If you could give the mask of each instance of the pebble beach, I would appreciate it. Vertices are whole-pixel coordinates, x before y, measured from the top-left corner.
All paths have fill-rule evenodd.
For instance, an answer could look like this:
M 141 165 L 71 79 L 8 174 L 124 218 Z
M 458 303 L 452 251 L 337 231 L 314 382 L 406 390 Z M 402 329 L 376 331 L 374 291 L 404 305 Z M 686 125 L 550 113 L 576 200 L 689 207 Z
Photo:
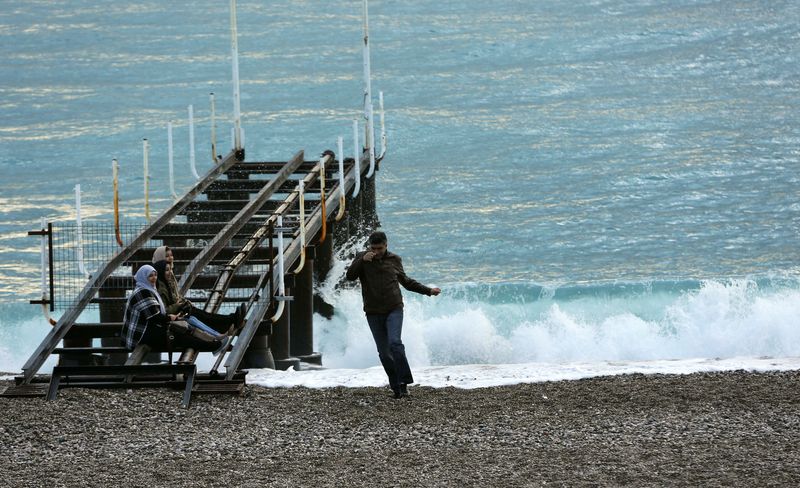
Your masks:
M 798 486 L 800 477 L 800 371 L 756 373 L 740 372 L 676 375 L 628 375 L 472 389 L 413 387 L 409 399 L 393 400 L 387 388 L 270 388 L 248 385 L 243 396 L 195 395 L 189 409 L 180 408 L 180 391 L 144 389 L 128 390 L 63 389 L 54 403 L 40 398 L 1 398 L 0 448 L 0 486 L 17 487 L 62 486 L 310 486 L 323 487 L 362 486 Z M 0 381 L 0 391 L 12 384 Z

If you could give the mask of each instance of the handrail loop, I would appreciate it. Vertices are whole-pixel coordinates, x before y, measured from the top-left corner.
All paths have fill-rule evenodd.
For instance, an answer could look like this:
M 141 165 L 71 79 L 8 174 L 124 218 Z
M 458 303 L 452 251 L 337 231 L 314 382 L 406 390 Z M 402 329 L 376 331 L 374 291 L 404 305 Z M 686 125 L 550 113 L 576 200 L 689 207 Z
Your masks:
M 118 169 L 118 163 L 117 159 L 112 159 L 113 197 L 114 217 L 115 237 L 117 242 L 120 247 L 125 247 L 121 237 L 119 213 L 119 198 Z
M 387 147 L 387 137 L 385 125 L 385 114 L 384 107 L 383 92 L 379 90 L 379 103 L 380 115 L 381 137 L 381 152 L 377 159 L 378 163 L 382 161 L 386 153 Z
M 76 245 L 77 257 L 79 272 L 88 279 L 90 276 L 85 267 L 82 239 L 82 230 L 81 207 L 81 191 L 80 184 L 75 184 L 76 214 Z
M 211 144 L 212 160 L 215 164 L 219 163 L 217 152 L 216 124 L 215 105 L 215 96 L 212 91 L 209 96 L 210 97 L 211 115 L 210 113 L 211 133 L 210 135 L 211 139 Z
M 354 199 L 359 193 L 360 189 L 361 173 L 360 166 L 361 152 L 359 144 L 358 129 L 358 121 L 356 118 L 353 122 L 354 155 L 355 171 L 355 185 L 352 196 Z
M 144 202 L 145 218 L 148 224 L 149 224 L 151 220 L 150 216 L 149 199 L 149 143 L 146 137 L 143 141 L 143 163 L 144 167 L 143 171 L 144 181 Z
M 169 184 L 170 190 L 174 200 L 177 200 L 179 197 L 175 191 L 174 176 L 174 163 L 173 140 L 173 129 L 172 122 L 168 122 L 167 127 L 168 149 Z
M 339 207 L 338 212 L 334 221 L 339 222 L 344 217 L 345 213 L 346 198 L 345 197 L 344 174 L 343 138 L 340 136 L 337 141 L 338 143 L 338 152 L 339 158 L 338 162 L 339 168 Z
M 299 180 L 297 190 L 299 197 L 299 213 L 300 239 L 301 243 L 300 252 L 300 261 L 298 265 L 294 270 L 294 274 L 300 273 L 305 264 L 306 252 L 306 240 L 305 215 L 304 180 Z
M 196 166 L 195 145 L 194 124 L 194 120 L 193 105 L 188 105 L 189 127 L 190 165 L 192 173 L 196 180 L 200 180 L 200 176 L 197 171 Z
M 323 243 L 327 236 L 327 226 L 326 224 L 327 218 L 325 192 L 325 176 L 326 174 L 325 163 L 328 157 L 328 154 L 324 154 L 320 160 L 320 198 L 321 206 L 322 224 L 318 243 Z
M 284 247 L 283 234 L 284 230 L 283 225 L 283 219 L 282 215 L 278 215 L 277 220 L 278 230 L 278 274 L 279 278 L 278 287 L 278 306 L 275 314 L 271 317 L 271 321 L 274 323 L 279 320 L 283 313 L 286 301 L 279 298 L 285 297 L 284 263 Z

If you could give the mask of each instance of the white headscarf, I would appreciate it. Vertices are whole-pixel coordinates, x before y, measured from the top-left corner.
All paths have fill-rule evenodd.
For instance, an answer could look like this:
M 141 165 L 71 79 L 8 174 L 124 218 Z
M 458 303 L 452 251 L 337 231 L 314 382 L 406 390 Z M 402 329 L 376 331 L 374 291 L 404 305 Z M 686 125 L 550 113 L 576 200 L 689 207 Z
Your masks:
M 154 252 L 152 259 L 152 263 L 155 263 L 162 260 L 166 260 L 166 254 L 168 247 L 169 246 L 159 246 Z
M 149 265 L 142 265 L 135 275 L 136 288 L 134 291 L 135 294 L 139 289 L 145 289 L 151 291 L 155 296 L 159 303 L 161 309 L 161 313 L 166 314 L 166 307 L 160 295 L 154 286 L 148 280 L 149 275 L 156 272 L 155 268 Z

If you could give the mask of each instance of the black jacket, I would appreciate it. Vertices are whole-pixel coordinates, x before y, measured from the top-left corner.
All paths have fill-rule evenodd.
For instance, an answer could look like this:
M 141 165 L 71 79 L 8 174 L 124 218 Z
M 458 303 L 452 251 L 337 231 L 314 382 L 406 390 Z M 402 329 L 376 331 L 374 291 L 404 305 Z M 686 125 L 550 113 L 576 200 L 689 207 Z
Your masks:
M 405 274 L 400 256 L 387 251 L 381 258 L 370 261 L 363 261 L 364 252 L 358 253 L 347 271 L 346 276 L 348 280 L 360 279 L 365 312 L 371 314 L 385 314 L 403 306 L 402 295 L 398 285 L 401 285 L 411 291 L 426 295 L 432 294 L 430 288 L 410 278 Z

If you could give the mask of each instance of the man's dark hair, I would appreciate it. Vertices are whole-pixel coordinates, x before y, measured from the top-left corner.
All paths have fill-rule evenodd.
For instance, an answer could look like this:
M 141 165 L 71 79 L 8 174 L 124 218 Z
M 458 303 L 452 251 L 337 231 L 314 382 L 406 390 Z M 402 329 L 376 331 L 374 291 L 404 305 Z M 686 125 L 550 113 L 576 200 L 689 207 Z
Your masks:
M 381 231 L 374 231 L 369 237 L 368 242 L 372 245 L 387 244 L 387 237 L 385 233 Z

